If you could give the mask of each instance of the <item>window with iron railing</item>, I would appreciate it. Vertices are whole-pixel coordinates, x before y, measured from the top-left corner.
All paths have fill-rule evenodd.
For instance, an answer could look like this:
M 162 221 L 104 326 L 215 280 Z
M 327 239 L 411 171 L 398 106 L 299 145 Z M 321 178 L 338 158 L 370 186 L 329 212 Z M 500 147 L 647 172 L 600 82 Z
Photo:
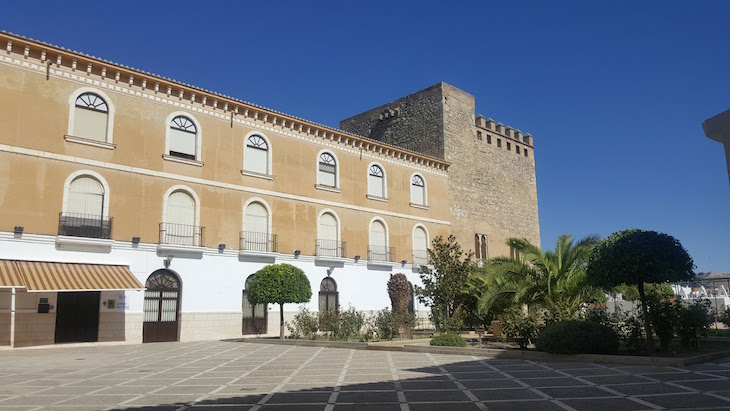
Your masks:
M 316 242 L 316 256 L 321 257 L 337 257 L 344 258 L 346 255 L 346 242 L 333 240 L 323 239 L 317 239 Z
M 375 262 L 395 262 L 395 251 L 394 247 L 390 247 L 374 245 L 370 245 L 368 248 L 368 260 Z
M 277 235 L 263 232 L 256 232 L 242 231 L 240 234 L 240 250 L 263 252 L 278 252 L 277 245 Z
M 429 262 L 428 250 L 413 250 L 413 264 L 416 265 L 427 265 Z
M 60 213 L 59 218 L 58 235 L 64 236 L 82 237 L 104 239 L 111 239 L 112 231 L 112 218 L 106 218 L 101 216 L 73 213 Z
M 189 225 L 169 223 L 160 223 L 159 240 L 160 244 L 204 247 L 204 227 Z

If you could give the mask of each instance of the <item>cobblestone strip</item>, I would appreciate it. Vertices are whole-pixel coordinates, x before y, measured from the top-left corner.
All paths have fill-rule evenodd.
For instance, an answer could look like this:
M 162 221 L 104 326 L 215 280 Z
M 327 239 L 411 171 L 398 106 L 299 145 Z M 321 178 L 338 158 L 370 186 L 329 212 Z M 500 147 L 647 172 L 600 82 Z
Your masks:
M 332 411 L 336 402 L 339 393 L 343 384 L 351 362 L 354 356 L 355 350 L 350 350 L 349 355 L 343 367 L 340 375 L 334 387 L 324 411 Z
M 392 355 L 390 351 L 386 352 L 391 375 L 393 381 L 397 396 L 400 406 L 401 411 L 410 411 L 410 408 L 407 402 L 398 373 L 398 369 L 397 369 L 393 360 Z
M 78 383 L 80 381 L 86 381 L 111 376 L 118 373 L 126 372 L 133 369 L 149 365 L 147 362 L 134 367 L 121 369 L 116 371 L 110 372 L 79 380 L 74 380 L 67 383 L 45 388 L 41 390 L 30 393 L 8 397 L 0 400 L 0 403 L 7 400 L 34 395 L 42 394 L 42 392 Z M 100 369 L 121 364 L 138 361 L 142 358 L 157 356 L 161 353 L 154 353 L 141 357 L 129 359 L 110 364 L 106 364 L 95 367 L 87 368 L 67 373 L 66 376 L 81 372 L 88 372 L 96 369 Z M 109 387 L 100 387 L 99 389 L 88 393 L 76 395 L 72 395 L 67 398 L 53 404 L 55 405 L 86 395 L 95 393 L 106 389 Z M 199 351 L 210 348 L 202 342 L 194 346 L 202 346 L 206 347 L 192 352 Z M 176 358 L 185 355 L 190 355 L 189 351 L 188 353 L 170 357 L 171 358 Z M 45 408 L 45 405 L 31 410 L 41 410 Z M 174 347 L 169 350 L 163 351 L 166 352 L 174 351 Z M 26 373 L 20 373 L 19 376 Z
M 287 377 L 278 385 L 273 389 L 253 407 L 248 410 L 250 411 L 257 411 L 265 404 L 290 381 L 303 369 L 321 353 L 324 349 L 324 347 L 320 347 L 310 358 L 305 361 Z
M 488 410 L 487 406 L 480 400 L 455 377 L 449 372 L 436 360 L 434 356 L 429 353 L 427 356 L 434 364 L 439 369 L 442 374 L 446 375 L 448 379 L 454 383 L 478 408 L 485 411 Z

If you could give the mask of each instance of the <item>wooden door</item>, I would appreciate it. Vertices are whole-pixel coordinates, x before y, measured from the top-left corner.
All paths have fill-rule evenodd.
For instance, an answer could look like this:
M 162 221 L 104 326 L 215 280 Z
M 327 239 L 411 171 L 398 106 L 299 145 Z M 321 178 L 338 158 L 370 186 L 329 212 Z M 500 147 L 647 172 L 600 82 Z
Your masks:
M 156 270 L 147 280 L 144 303 L 143 342 L 166 342 L 179 340 L 179 319 L 181 288 L 178 276 L 170 270 Z
M 89 291 L 87 292 L 58 292 L 56 307 L 56 316 L 55 339 L 55 343 L 82 342 L 98 342 L 100 291 Z

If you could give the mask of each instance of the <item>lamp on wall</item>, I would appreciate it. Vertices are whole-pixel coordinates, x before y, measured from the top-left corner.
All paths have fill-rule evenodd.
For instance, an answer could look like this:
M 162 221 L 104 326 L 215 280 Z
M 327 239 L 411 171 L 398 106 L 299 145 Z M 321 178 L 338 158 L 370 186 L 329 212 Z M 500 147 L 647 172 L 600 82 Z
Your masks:
M 140 243 L 141 239 L 141 238 L 136 236 L 132 238 L 132 244 L 134 245 L 138 245 Z
M 406 261 L 405 259 L 401 261 L 402 266 L 405 266 L 407 263 L 407 259 Z
M 301 252 L 301 250 L 295 250 L 294 254 L 295 258 L 298 258 L 300 256 Z
M 14 229 L 14 234 L 17 235 L 22 235 L 24 230 L 24 227 L 22 226 L 15 226 Z
M 226 244 L 222 243 L 220 245 L 219 243 L 218 249 L 220 253 L 221 251 L 221 253 L 225 250 L 226 246 Z
M 360 259 L 360 255 L 356 255 L 354 258 L 355 263 L 358 263 Z

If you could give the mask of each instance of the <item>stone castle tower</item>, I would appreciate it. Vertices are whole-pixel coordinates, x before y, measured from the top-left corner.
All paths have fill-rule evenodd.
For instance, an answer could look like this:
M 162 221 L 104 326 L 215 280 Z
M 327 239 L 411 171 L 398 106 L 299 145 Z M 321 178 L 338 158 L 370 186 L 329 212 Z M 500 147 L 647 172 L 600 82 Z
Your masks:
M 451 202 L 452 232 L 465 249 L 474 249 L 477 258 L 509 256 L 512 250 L 504 243 L 510 237 L 525 238 L 538 246 L 540 242 L 533 136 L 475 114 L 475 96 L 442 82 L 425 89 L 342 121 L 340 129 L 443 159 L 451 163 L 448 182 Z

